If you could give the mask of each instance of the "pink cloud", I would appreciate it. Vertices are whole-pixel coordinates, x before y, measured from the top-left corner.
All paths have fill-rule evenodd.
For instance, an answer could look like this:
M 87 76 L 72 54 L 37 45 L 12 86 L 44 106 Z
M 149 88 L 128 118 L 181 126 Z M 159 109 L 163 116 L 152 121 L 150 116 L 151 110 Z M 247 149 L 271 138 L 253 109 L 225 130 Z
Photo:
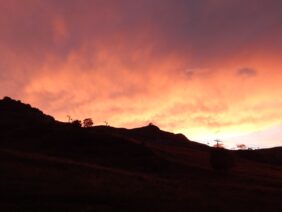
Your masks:
M 204 133 L 211 134 L 217 131 L 229 133 L 252 131 L 262 127 L 267 127 L 282 122 L 277 101 L 281 96 L 281 45 L 281 2 L 272 0 L 268 1 L 257 1 L 205 0 L 199 1 L 185 0 L 159 0 L 153 1 L 111 0 L 107 1 L 93 0 L 78 1 L 72 0 L 64 1 L 12 0 L 0 2 L 0 95 L 19 98 L 31 103 L 61 120 L 66 120 L 66 115 L 71 115 L 77 118 L 92 116 L 95 123 L 103 123 L 106 119 L 113 125 L 133 127 L 148 121 L 152 121 L 168 130 L 186 132 L 186 127 L 194 138 Z M 251 77 L 237 77 L 242 75 Z

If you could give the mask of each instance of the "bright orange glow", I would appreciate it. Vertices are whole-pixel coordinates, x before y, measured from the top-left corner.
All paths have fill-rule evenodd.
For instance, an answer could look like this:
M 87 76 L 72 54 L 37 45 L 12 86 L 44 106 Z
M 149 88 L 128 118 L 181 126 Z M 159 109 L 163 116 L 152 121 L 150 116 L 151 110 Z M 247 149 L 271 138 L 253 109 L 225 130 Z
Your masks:
M 282 90 L 281 83 L 282 79 L 281 44 L 282 30 L 275 17 L 281 14 L 275 2 L 271 1 L 265 5 L 259 5 L 253 10 L 238 8 L 238 14 L 231 14 L 229 10 L 238 5 L 229 1 L 215 1 L 207 0 L 201 7 L 183 2 L 178 4 L 171 0 L 163 1 L 135 3 L 125 0 L 118 2 L 85 1 L 83 5 L 77 1 L 60 1 L 66 4 L 53 1 L 45 1 L 27 0 L 24 4 L 17 0 L 0 2 L 0 70 L 0 95 L 18 98 L 39 108 L 61 121 L 67 121 L 67 115 L 80 119 L 92 117 L 96 125 L 103 124 L 106 120 L 111 126 L 124 127 L 135 127 L 152 122 L 165 130 L 185 133 L 189 138 L 205 142 L 218 138 L 226 139 L 227 144 L 229 138 L 281 125 Z M 261 142 L 258 146 L 266 146 L 281 145 L 282 132 L 270 141 Z M 237 146 L 233 138 L 229 146 Z M 198 10 L 199 17 L 189 10 Z

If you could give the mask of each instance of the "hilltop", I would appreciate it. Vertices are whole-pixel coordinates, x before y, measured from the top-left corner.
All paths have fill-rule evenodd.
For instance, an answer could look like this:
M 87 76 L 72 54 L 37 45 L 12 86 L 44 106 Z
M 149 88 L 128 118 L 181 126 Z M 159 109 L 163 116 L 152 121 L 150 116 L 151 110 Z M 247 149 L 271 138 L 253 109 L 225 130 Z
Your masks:
M 86 128 L 76 126 L 71 123 L 64 123 L 57 121 L 51 116 L 27 104 L 5 97 L 0 103 L 0 211 L 20 210 L 41 211 L 114 211 L 118 210 L 127 211 L 208 211 L 212 210 L 221 211 L 278 211 L 282 206 L 281 202 L 282 194 L 282 151 L 281 147 L 271 149 L 242 151 L 230 151 L 236 166 L 226 174 L 216 173 L 211 167 L 209 159 L 212 148 L 190 140 L 183 135 L 164 131 L 153 125 L 133 129 L 117 128 L 106 126 L 97 126 Z

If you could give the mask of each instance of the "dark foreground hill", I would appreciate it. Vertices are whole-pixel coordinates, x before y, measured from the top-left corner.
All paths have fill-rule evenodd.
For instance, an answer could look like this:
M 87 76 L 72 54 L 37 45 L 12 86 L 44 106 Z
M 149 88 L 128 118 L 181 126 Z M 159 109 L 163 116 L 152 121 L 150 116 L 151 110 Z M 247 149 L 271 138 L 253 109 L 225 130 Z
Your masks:
M 81 128 L 69 123 L 62 123 L 56 121 L 39 110 L 15 100 L 7 98 L 0 100 L 0 211 L 280 211 L 282 207 L 282 177 L 281 148 L 247 151 L 234 151 L 230 153 L 234 159 L 236 166 L 227 173 L 218 173 L 212 170 L 209 160 L 211 148 L 189 140 L 184 135 L 165 132 L 153 125 L 129 130 L 104 126 L 98 126 L 90 128 Z

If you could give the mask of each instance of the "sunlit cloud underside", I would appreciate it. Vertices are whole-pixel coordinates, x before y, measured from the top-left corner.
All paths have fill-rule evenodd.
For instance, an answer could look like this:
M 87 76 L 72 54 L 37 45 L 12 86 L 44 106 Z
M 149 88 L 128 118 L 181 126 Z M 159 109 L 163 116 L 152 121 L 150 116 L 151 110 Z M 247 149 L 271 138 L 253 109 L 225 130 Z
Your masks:
M 281 73 L 282 31 L 280 24 L 282 3 L 278 1 L 240 1 L 205 0 L 201 1 L 179 0 L 131 1 L 127 0 L 113 1 L 86 0 L 82 2 L 73 0 L 63 1 L 14 0 L 0 2 L 0 95 L 13 97 L 29 103 L 52 115 L 58 120 L 67 121 L 67 114 L 74 119 L 92 118 L 97 126 L 107 121 L 110 125 L 120 127 L 137 127 L 151 122 L 165 130 L 184 133 L 190 139 L 206 142 L 219 138 L 225 140 L 230 146 L 243 142 L 251 145 L 264 146 L 281 145 L 282 133 L 278 133 L 263 140 L 259 139 L 253 134 L 246 139 L 238 136 L 281 126 L 282 120 L 281 110 L 282 104 Z

